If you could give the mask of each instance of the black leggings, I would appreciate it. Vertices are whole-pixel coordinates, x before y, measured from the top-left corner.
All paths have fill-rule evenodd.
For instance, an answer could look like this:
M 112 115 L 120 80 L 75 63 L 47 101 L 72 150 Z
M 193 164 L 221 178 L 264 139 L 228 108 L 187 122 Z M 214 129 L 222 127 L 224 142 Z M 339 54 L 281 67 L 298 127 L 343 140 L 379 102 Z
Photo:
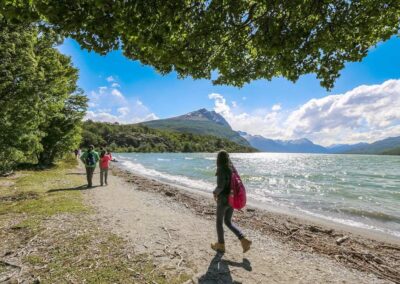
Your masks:
M 216 216 L 217 214 L 216 224 L 218 239 L 218 243 L 224 243 L 224 236 L 223 221 L 227 227 L 239 238 L 237 239 L 241 239 L 244 237 L 242 233 L 239 228 L 234 225 L 231 221 L 233 213 L 233 209 L 229 204 L 226 197 L 222 196 L 221 195 L 218 199 L 217 206 L 217 211 Z

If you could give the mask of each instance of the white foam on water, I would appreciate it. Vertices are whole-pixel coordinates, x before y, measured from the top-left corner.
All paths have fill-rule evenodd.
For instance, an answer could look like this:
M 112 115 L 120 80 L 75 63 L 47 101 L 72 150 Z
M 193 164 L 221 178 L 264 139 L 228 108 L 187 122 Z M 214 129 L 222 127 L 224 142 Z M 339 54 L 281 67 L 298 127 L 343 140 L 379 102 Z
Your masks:
M 332 221 L 336 223 L 343 224 L 348 226 L 355 227 L 363 229 L 378 231 L 398 237 L 400 237 L 400 232 L 389 230 L 390 229 L 381 228 L 356 221 L 348 219 L 345 219 L 328 216 L 309 211 L 298 207 L 296 207 L 296 210 L 300 211 L 307 214 L 318 218 L 327 220 Z
M 279 207 L 286 208 L 324 220 L 358 228 L 376 231 L 395 236 L 400 238 L 400 231 L 386 226 L 386 224 L 371 219 L 371 223 L 367 221 L 352 218 L 352 216 L 343 216 L 332 215 L 328 212 L 323 211 L 322 209 L 317 212 L 309 209 L 306 205 L 300 207 L 296 198 L 300 198 L 300 201 L 307 199 L 310 194 L 324 196 L 321 200 L 316 200 L 317 202 L 323 200 L 328 202 L 330 197 L 325 197 L 326 194 L 337 192 L 333 197 L 340 196 L 340 188 L 331 188 L 323 190 L 325 185 L 309 181 L 302 182 L 302 175 L 288 175 L 293 178 L 287 178 L 288 173 L 283 171 L 282 173 L 272 167 L 272 175 L 269 171 L 269 177 L 261 176 L 265 172 L 253 173 L 247 169 L 249 173 L 244 180 L 248 187 L 248 199 L 267 205 L 275 205 Z M 168 173 L 149 168 L 139 163 L 140 159 L 127 156 L 121 159 L 121 166 L 138 174 L 162 181 L 205 192 L 210 192 L 215 188 L 215 183 L 202 179 L 202 175 L 196 179 L 176 173 Z M 185 160 L 197 160 L 192 162 L 185 162 L 193 165 L 194 172 L 204 171 L 204 169 L 211 170 L 210 166 L 196 167 L 198 159 L 216 161 L 216 157 L 192 157 L 186 154 L 183 156 Z M 362 193 L 357 191 L 358 187 L 355 186 L 349 193 L 356 194 L 357 202 L 367 202 L 370 198 Z M 176 158 L 167 156 L 162 158 L 157 158 L 158 161 L 169 161 L 174 160 L 179 162 L 182 156 Z M 400 191 L 396 191 L 391 189 L 380 189 L 383 193 L 400 195 Z M 328 180 L 324 183 L 330 183 L 335 182 L 334 180 Z M 341 200 L 347 200 L 345 194 Z M 243 163 L 249 162 L 244 159 Z M 348 172 L 345 177 L 348 178 Z M 206 162 L 204 160 L 201 165 Z M 161 165 L 166 163 L 158 163 Z M 274 165 L 277 167 L 281 165 Z M 327 174 L 323 172 L 322 175 Z
M 121 163 L 124 168 L 128 170 L 134 171 L 134 172 L 147 177 L 158 179 L 165 181 L 169 183 L 173 183 L 194 189 L 210 192 L 213 190 L 213 184 L 200 180 L 191 179 L 187 177 L 178 175 L 173 175 L 166 173 L 160 172 L 156 170 L 147 168 L 141 164 L 126 160 L 121 161 Z

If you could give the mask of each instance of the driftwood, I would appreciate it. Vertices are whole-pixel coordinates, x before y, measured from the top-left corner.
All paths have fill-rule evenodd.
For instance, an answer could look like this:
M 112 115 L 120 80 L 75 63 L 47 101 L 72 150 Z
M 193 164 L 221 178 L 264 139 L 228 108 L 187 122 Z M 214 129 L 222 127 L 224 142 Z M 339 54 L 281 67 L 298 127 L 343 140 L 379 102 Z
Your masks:
M 332 229 L 325 229 L 315 226 L 309 226 L 308 229 L 309 230 L 312 232 L 316 232 L 328 234 L 332 234 L 334 230 Z
M 170 240 L 172 239 L 171 235 L 166 227 L 162 227 L 162 229 L 166 231 Z
M 348 236 L 344 236 L 342 237 L 337 239 L 336 242 L 337 245 L 340 245 L 344 242 L 350 238 Z

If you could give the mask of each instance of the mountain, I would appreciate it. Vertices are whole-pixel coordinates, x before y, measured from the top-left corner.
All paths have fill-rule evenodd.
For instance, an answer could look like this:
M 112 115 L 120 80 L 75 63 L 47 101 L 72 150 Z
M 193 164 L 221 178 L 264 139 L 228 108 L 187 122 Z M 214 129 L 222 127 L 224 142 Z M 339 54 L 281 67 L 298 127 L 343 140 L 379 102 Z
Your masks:
M 383 154 L 389 152 L 389 153 L 393 152 L 396 153 L 395 149 L 400 147 L 400 136 L 396 137 L 391 137 L 371 143 L 372 144 L 364 143 L 363 145 L 359 145 L 359 146 L 343 152 L 343 153 L 356 154 Z
M 266 152 L 294 153 L 328 153 L 329 151 L 325 148 L 323 146 L 317 145 L 305 138 L 293 140 L 277 140 L 269 139 L 259 135 L 251 135 L 244 132 L 239 132 L 250 144 L 253 147 L 261 151 Z
M 343 154 L 385 154 L 396 155 L 400 154 L 400 136 L 396 137 L 391 137 L 371 143 L 367 143 L 363 142 L 355 144 L 336 144 L 326 147 L 318 145 L 307 139 L 287 140 L 279 140 L 269 139 L 259 135 L 251 135 L 245 132 L 239 132 L 241 136 L 249 142 L 252 147 L 264 152 L 275 152 L 298 153 L 320 153 Z
M 225 127 L 231 128 L 228 122 L 219 114 L 214 111 L 208 111 L 207 109 L 203 108 L 196 111 L 191 112 L 171 119 L 187 120 L 198 121 L 210 121 Z
M 209 111 L 203 108 L 183 115 L 171 118 L 149 121 L 140 123 L 151 128 L 167 130 L 187 133 L 191 133 L 205 135 L 211 135 L 230 140 L 244 146 L 250 146 L 249 142 L 232 129 L 227 121 L 220 115 L 214 111 Z
M 361 143 L 353 144 L 336 144 L 326 147 L 330 154 L 331 153 L 335 154 L 339 153 L 343 153 L 351 151 L 355 149 L 363 147 L 369 145 L 368 143 L 362 142 Z

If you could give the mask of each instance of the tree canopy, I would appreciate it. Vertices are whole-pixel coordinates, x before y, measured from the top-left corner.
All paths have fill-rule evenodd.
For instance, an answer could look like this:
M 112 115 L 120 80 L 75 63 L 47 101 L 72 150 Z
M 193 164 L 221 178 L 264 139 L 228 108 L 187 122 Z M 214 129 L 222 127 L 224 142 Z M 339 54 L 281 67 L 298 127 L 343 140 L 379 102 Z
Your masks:
M 83 96 L 77 87 L 78 70 L 72 66 L 70 58 L 60 53 L 54 46 L 59 43 L 60 38 L 50 30 L 40 29 L 34 24 L 12 24 L 4 19 L 0 19 L 0 107 L 1 111 L 0 120 L 0 173 L 10 170 L 19 162 L 38 162 L 42 164 L 50 164 L 58 157 L 78 146 L 80 141 L 80 125 L 86 109 L 87 98 Z
M 37 0 L 3 0 L 0 5 L 0 14 L 9 19 L 21 22 L 40 21 L 52 27 L 60 34 L 71 37 L 78 41 L 82 47 L 102 54 L 121 48 L 126 57 L 154 66 L 162 75 L 175 70 L 181 77 L 191 76 L 195 78 L 211 78 L 216 73 L 214 83 L 240 86 L 253 80 L 265 78 L 269 80 L 278 75 L 295 82 L 302 74 L 315 73 L 324 87 L 330 89 L 347 61 L 359 61 L 366 55 L 370 47 L 382 40 L 386 40 L 399 32 L 400 1 L 396 0 L 232 0 L 125 0 L 65 0 L 59 1 Z

